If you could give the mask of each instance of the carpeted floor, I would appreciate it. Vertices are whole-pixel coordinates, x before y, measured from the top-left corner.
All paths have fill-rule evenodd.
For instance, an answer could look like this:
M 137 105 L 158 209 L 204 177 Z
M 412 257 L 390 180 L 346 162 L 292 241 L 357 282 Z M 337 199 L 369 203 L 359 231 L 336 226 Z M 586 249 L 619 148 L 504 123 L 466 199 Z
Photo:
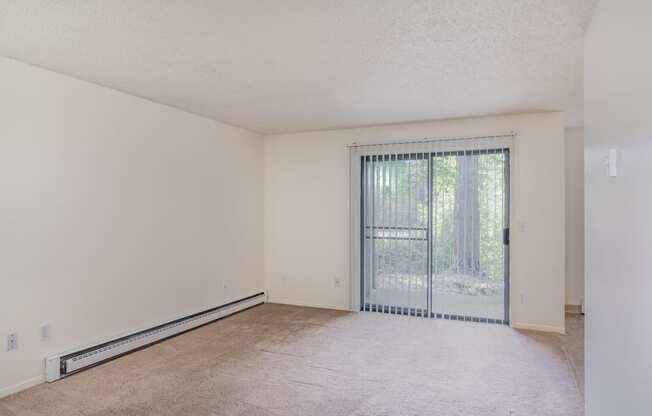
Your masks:
M 575 376 L 578 387 L 584 398 L 584 379 L 585 375 L 584 360 L 584 316 L 579 314 L 570 314 L 566 313 L 566 330 L 567 334 L 561 337 L 561 344 L 562 348 L 566 354 Z
M 583 402 L 561 336 L 513 330 L 505 326 L 403 317 L 370 313 L 354 314 L 329 310 L 265 304 L 54 383 L 39 386 L 0 400 L 0 415 L 66 415 L 356 415 L 439 415 L 443 416 L 524 415 L 583 415 Z

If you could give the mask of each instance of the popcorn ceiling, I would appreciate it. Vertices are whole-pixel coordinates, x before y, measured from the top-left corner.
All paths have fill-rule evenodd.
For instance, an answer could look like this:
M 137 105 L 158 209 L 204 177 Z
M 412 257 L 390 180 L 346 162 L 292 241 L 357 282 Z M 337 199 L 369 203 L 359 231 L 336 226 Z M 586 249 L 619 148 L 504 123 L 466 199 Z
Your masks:
M 276 133 L 494 114 L 549 110 L 566 111 L 568 125 L 582 125 L 582 74 L 583 36 L 597 0 L 381 0 L 263 1 L 255 0 L 165 2 L 152 0 L 99 2 L 83 0 L 62 1 L 0 0 L 0 54 L 45 68 L 262 133 Z

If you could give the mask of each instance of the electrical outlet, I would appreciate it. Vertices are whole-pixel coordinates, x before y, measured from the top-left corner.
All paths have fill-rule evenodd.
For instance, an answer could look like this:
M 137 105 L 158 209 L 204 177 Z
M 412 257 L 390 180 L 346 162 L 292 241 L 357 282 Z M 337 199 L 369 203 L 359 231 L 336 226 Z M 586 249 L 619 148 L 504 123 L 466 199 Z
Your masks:
M 40 332 L 41 340 L 44 341 L 48 340 L 50 337 L 50 327 L 48 323 L 45 323 L 40 326 Z
M 18 349 L 18 333 L 15 332 L 13 333 L 8 334 L 7 339 L 7 346 L 5 350 L 10 351 Z
M 339 277 L 335 277 L 334 280 L 334 286 L 335 288 L 339 288 L 341 285 L 341 279 Z

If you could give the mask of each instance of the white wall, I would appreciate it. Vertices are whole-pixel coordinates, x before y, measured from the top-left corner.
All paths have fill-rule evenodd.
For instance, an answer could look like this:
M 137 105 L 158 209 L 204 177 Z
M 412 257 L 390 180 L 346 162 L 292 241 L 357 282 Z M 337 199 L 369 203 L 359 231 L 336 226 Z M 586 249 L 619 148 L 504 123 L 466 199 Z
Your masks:
M 566 305 L 580 305 L 584 295 L 584 133 L 583 128 L 568 128 L 565 133 L 566 142 L 565 149 L 566 171 Z
M 42 380 L 45 356 L 126 331 L 205 309 L 263 290 L 263 193 L 262 188 L 263 144 L 260 135 L 0 57 L 0 339 L 0 396 Z M 9 331 L 19 331 L 19 350 L 5 353 L 4 340 Z M 39 324 L 50 323 L 53 337 L 45 343 L 39 340 Z
M 585 128 L 586 158 L 586 284 L 587 308 L 586 331 L 586 400 L 588 416 L 611 415 L 643 416 L 652 414 L 652 244 L 652 80 L 652 56 L 649 46 L 652 35 L 652 2 L 648 0 L 601 0 L 585 39 Z M 603 162 L 609 148 L 616 148 L 619 156 L 619 177 L 607 177 Z
M 349 165 L 347 144 L 427 137 L 479 135 L 510 131 L 517 132 L 513 157 L 512 217 L 515 228 L 512 239 L 512 321 L 517 326 L 562 332 L 564 327 L 565 279 L 565 174 L 563 116 L 559 113 L 539 113 L 533 114 L 465 119 L 436 122 L 265 136 L 265 282 L 271 300 L 276 302 L 348 309 L 350 304 L 349 257 Z M 342 280 L 340 287 L 335 287 L 335 278 Z M 518 225 L 524 225 L 524 231 L 520 232 Z

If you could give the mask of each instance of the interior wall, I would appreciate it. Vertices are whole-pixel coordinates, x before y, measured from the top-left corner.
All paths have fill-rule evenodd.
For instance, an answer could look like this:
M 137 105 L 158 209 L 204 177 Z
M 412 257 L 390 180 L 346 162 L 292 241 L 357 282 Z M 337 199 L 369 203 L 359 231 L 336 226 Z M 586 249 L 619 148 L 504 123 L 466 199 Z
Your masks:
M 560 332 L 564 331 L 565 279 L 565 173 L 563 116 L 559 113 L 530 114 L 475 118 L 433 122 L 265 136 L 265 283 L 271 301 L 275 302 L 343 309 L 350 308 L 349 158 L 347 144 L 403 140 L 427 137 L 470 136 L 515 131 L 517 135 L 513 151 L 512 216 L 513 233 L 511 250 L 512 302 L 511 314 L 513 326 Z
M 0 396 L 42 381 L 45 356 L 232 301 L 263 290 L 263 146 L 262 137 L 257 134 L 11 60 L 0 57 L 0 337 Z M 11 332 L 19 332 L 19 350 L 5 353 L 5 336 Z M 39 325 L 49 323 L 51 339 L 41 342 Z
M 587 415 L 650 415 L 652 407 L 652 354 L 652 329 L 651 272 L 652 246 L 650 238 L 652 226 L 652 155 L 652 55 L 647 52 L 652 34 L 652 3 L 648 0 L 602 0 L 597 7 L 585 41 L 585 77 L 586 215 L 586 397 Z M 618 177 L 609 177 L 604 162 L 611 148 L 617 151 Z
M 583 128 L 570 128 L 565 130 L 566 192 L 566 305 L 580 305 L 584 295 L 584 132 Z

